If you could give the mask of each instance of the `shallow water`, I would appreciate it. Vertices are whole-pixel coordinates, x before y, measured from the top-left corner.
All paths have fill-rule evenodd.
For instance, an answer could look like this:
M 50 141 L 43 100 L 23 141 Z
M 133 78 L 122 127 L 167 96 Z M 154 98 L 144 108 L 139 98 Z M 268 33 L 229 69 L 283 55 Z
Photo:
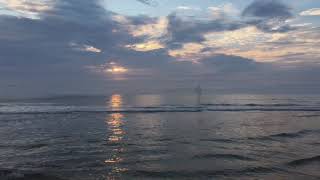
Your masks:
M 15 101 L 4 101 L 0 103 L 0 179 L 75 179 L 79 180 L 104 179 L 190 179 L 208 179 L 212 178 L 221 179 L 320 179 L 320 96 L 223 95 L 215 96 L 207 95 L 203 97 L 201 105 L 196 105 L 195 95 L 150 95 L 128 96 L 115 94 L 105 97 L 90 97 L 80 96 L 39 99 L 31 99 Z

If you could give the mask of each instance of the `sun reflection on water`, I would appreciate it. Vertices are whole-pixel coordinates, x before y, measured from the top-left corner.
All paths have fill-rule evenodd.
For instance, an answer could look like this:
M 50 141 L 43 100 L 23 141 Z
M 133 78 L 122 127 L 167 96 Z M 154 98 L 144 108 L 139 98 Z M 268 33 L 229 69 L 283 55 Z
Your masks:
M 122 105 L 122 96 L 118 94 L 113 94 L 110 99 L 109 104 L 109 105 L 112 109 L 116 109 L 121 107 Z
M 120 167 L 120 163 L 124 160 L 123 159 L 120 154 L 124 151 L 123 142 L 123 138 L 125 134 L 125 132 L 123 128 L 124 123 L 123 118 L 124 120 L 124 115 L 120 113 L 111 113 L 106 119 L 106 123 L 108 128 L 110 132 L 107 138 L 108 143 L 113 145 L 112 153 L 110 154 L 108 159 L 105 160 L 105 163 L 110 166 L 112 170 L 111 171 L 108 175 L 108 179 L 115 179 L 121 175 L 124 172 L 128 169 Z M 117 110 L 121 107 L 123 102 L 122 100 L 122 96 L 118 94 L 113 94 L 115 95 L 112 95 L 109 101 L 109 108 L 110 106 L 112 110 Z
M 120 113 L 113 113 L 111 114 L 110 114 L 107 120 L 108 127 L 111 132 L 110 136 L 108 137 L 108 141 L 111 142 L 120 142 L 122 140 L 124 133 L 123 129 L 121 128 L 123 124 L 122 117 L 123 119 L 123 115 Z

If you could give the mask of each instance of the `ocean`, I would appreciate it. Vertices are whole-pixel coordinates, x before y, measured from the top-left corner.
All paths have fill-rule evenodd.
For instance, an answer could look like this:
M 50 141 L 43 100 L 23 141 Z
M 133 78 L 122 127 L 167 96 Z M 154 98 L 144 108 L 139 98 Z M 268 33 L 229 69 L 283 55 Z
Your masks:
M 88 180 L 121 179 L 320 179 L 320 96 L 314 95 L 262 95 L 246 94 L 212 95 L 207 93 L 202 96 L 201 104 L 197 104 L 197 97 L 193 94 L 181 93 L 128 95 L 115 93 L 105 96 L 62 96 L 43 98 L 12 100 L 1 100 L 0 105 L 0 180 Z

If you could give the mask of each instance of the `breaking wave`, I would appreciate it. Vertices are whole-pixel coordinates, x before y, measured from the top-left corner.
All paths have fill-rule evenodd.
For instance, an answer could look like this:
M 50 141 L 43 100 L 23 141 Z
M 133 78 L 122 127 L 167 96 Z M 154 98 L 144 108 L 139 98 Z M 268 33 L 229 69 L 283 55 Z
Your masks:
M 228 143 L 234 143 L 245 140 L 249 140 L 270 141 L 275 141 L 283 139 L 287 139 L 298 138 L 302 137 L 306 135 L 312 134 L 316 134 L 320 133 L 320 130 L 316 129 L 314 130 L 303 130 L 295 132 L 286 132 L 282 133 L 274 134 L 263 136 L 252 137 L 242 138 L 238 138 L 220 139 L 212 138 L 204 139 L 200 139 L 200 141 L 209 142 Z
M 133 106 L 126 106 L 119 108 L 114 108 L 106 106 L 80 106 L 60 105 L 44 103 L 22 103 L 18 104 L 3 104 L 0 107 L 0 114 L 53 114 L 74 113 L 78 113 L 82 112 L 87 113 L 145 113 L 177 112 L 195 112 L 218 111 L 234 112 L 243 111 L 243 112 L 250 111 L 308 111 L 315 112 L 320 111 L 320 106 L 308 106 L 296 104 L 203 104 L 199 106 L 175 105 L 149 106 L 145 107 Z
M 294 160 L 288 163 L 287 165 L 292 166 L 299 166 L 304 165 L 315 162 L 320 162 L 320 155 L 318 156 L 316 156 L 308 158 L 304 158 L 296 160 Z

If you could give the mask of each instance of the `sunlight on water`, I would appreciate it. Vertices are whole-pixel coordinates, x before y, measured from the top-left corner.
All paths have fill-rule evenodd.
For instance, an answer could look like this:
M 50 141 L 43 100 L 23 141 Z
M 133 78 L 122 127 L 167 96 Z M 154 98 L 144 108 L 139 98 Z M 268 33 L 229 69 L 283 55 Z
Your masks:
M 115 110 L 121 107 L 123 103 L 122 100 L 122 96 L 118 94 L 113 94 L 110 99 L 109 104 L 110 107 Z
M 123 136 L 124 132 L 121 128 L 121 127 L 123 123 L 122 121 L 123 115 L 119 113 L 112 113 L 114 114 L 110 114 L 110 115 L 107 119 L 107 121 L 108 127 L 111 132 L 111 134 L 108 139 L 110 143 L 111 142 L 119 142 L 122 138 L 122 134 Z
M 112 169 L 110 173 L 108 174 L 107 179 L 116 179 L 117 176 L 128 169 L 122 168 L 118 166 L 121 161 L 122 163 L 123 159 L 121 156 L 121 154 L 124 150 L 122 143 L 123 136 L 125 135 L 125 132 L 122 127 L 124 123 L 123 121 L 124 115 L 120 113 L 112 113 L 107 117 L 106 122 L 108 128 L 110 132 L 110 133 L 107 138 L 108 143 L 113 144 L 115 144 L 114 149 L 112 149 L 112 152 L 107 160 L 105 160 L 105 163 L 111 166 Z M 112 95 L 109 101 L 109 106 L 114 110 L 121 108 L 122 104 L 123 104 L 122 100 L 122 96 L 118 94 L 113 94 L 115 95 Z

